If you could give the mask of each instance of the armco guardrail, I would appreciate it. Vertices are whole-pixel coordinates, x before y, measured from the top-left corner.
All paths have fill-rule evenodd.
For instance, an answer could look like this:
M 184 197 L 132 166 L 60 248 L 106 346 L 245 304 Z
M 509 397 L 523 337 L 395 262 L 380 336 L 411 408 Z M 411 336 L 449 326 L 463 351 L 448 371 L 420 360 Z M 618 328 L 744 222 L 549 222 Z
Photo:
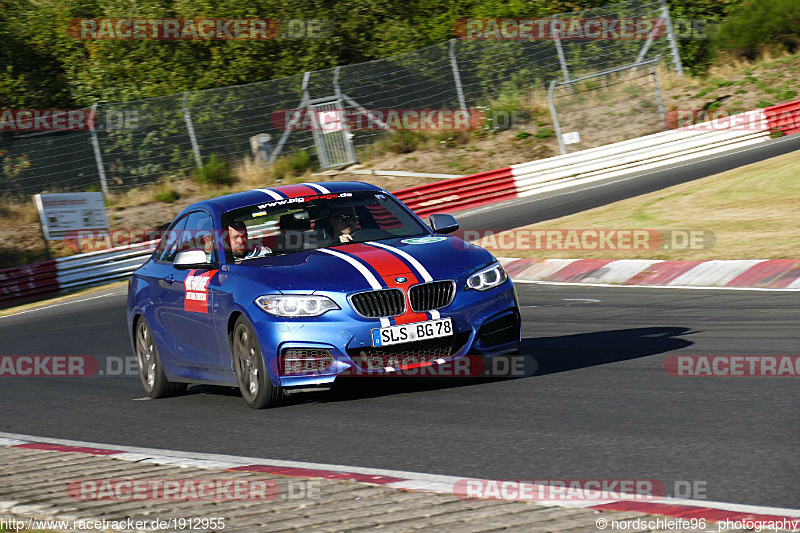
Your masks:
M 69 289 L 121 278 L 128 276 L 148 259 L 157 245 L 159 241 L 149 241 L 133 245 L 57 259 L 58 279 L 60 289 Z
M 759 109 L 728 118 L 728 123 L 737 125 L 724 130 L 709 122 L 677 130 L 672 130 L 583 151 L 515 165 L 509 167 L 393 192 L 419 215 L 423 217 L 435 212 L 448 212 L 471 208 L 537 193 L 540 189 L 580 179 L 602 179 L 637 171 L 645 170 L 716 153 L 740 148 L 768 140 L 770 133 L 764 110 Z
M 574 153 L 531 162 L 393 192 L 422 218 L 437 212 L 443 213 L 482 206 L 529 195 L 576 180 L 603 179 L 632 172 L 650 169 L 711 154 L 740 148 L 768 140 L 772 128 L 784 125 L 784 133 L 796 133 L 800 128 L 800 101 L 748 112 L 730 118 L 729 123 L 739 125 L 726 129 L 715 129 L 709 122 Z M 126 277 L 147 260 L 158 241 L 150 241 L 130 246 L 78 255 L 38 264 L 0 271 L 0 306 L 6 306 L 34 297 Z
M 537 193 L 541 188 L 564 182 L 586 178 L 603 179 L 638 171 L 647 170 L 703 156 L 735 149 L 766 141 L 769 137 L 769 130 L 762 110 L 755 110 L 732 117 L 730 122 L 743 125 L 729 129 L 715 130 L 708 121 L 685 129 L 667 131 L 632 140 L 586 150 L 580 152 L 512 166 L 517 195 L 522 197 Z
M 0 270 L 0 307 L 7 307 L 37 298 L 54 294 L 66 290 L 83 287 L 127 277 L 147 260 L 159 241 L 149 241 L 129 246 L 77 255 L 25 266 Z
M 459 178 L 453 178 L 441 183 L 433 183 L 392 192 L 420 217 L 424 217 L 432 213 L 441 213 L 474 207 L 510 199 L 516 197 L 516 190 L 511 167 L 485 172 Z
M 57 276 L 57 268 L 55 260 L 40 263 L 0 270 L 0 306 L 9 306 L 34 297 L 44 296 L 57 292 L 59 288 Z
M 768 123 L 770 129 L 780 131 L 785 135 L 800 133 L 800 101 L 786 103 L 769 107 L 764 110 Z

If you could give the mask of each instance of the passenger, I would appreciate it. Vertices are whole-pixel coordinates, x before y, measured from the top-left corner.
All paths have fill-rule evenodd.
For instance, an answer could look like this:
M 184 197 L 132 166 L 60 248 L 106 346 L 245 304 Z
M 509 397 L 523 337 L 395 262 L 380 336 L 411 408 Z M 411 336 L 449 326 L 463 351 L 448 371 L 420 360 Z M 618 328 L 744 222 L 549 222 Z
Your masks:
M 354 207 L 339 207 L 330 209 L 329 221 L 333 231 L 332 236 L 334 242 L 346 243 L 354 241 L 352 235 L 356 230 L 358 219 Z

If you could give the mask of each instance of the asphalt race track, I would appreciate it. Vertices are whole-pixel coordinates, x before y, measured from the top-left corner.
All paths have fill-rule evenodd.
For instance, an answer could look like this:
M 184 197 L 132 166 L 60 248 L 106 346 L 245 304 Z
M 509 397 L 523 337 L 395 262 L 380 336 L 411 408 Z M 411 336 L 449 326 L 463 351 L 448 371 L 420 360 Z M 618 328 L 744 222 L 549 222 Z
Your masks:
M 273 410 L 251 411 L 234 389 L 196 385 L 184 397 L 144 402 L 138 377 L 36 378 L 2 378 L 0 431 L 93 442 L 393 469 L 459 476 L 504 479 L 660 479 L 672 496 L 676 481 L 698 483 L 710 500 L 795 508 L 800 507 L 800 424 L 796 415 L 800 397 L 796 378 L 673 377 L 663 369 L 668 355 L 783 355 L 800 353 L 800 310 L 797 293 L 588 287 L 518 284 L 523 314 L 524 353 L 536 359 L 537 373 L 528 377 L 487 381 L 463 378 L 350 379 L 325 395 Z M 118 288 L 113 294 L 0 319 L 1 355 L 92 355 L 106 368 L 103 356 L 130 356 L 124 316 L 124 296 Z
M 800 400 L 797 378 L 672 377 L 663 367 L 669 355 L 800 355 L 800 300 L 797 292 L 620 288 L 517 284 L 523 312 L 523 353 L 536 361 L 533 375 L 510 379 L 432 378 L 354 379 L 338 384 L 331 393 L 273 410 L 251 411 L 234 389 L 195 385 L 184 397 L 153 401 L 146 400 L 137 376 L 0 378 L 0 431 L 102 443 L 500 479 L 659 479 L 665 483 L 668 495 L 686 497 L 673 491 L 677 482 L 693 484 L 706 491 L 698 499 L 800 509 L 800 421 L 796 413 Z M 131 354 L 124 316 L 125 290 L 120 288 L 0 319 L 0 355 L 86 355 L 98 358 L 101 370 Z M 661 170 L 522 199 L 465 213 L 459 219 L 465 229 L 504 229 L 550 219 L 666 187 L 799 149 L 799 135 L 769 142 L 750 149 L 669 167 Z

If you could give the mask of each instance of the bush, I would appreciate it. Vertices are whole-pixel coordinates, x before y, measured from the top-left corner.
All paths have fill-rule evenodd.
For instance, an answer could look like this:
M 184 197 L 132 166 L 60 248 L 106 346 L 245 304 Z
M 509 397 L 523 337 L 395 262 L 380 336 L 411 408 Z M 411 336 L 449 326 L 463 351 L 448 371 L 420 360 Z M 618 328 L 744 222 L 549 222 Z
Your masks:
M 515 139 L 520 140 L 530 137 L 531 135 L 529 132 L 525 131 L 520 131 L 516 134 Z
M 554 131 L 549 128 L 540 128 L 534 136 L 536 138 L 540 139 L 544 139 L 549 138 L 553 136 L 553 132 Z
M 714 45 L 721 50 L 728 50 L 754 61 L 768 43 L 772 43 L 794 54 L 800 45 L 800 3 L 796 0 L 753 0 L 744 3 L 731 11 L 730 17 L 720 25 L 719 30 L 714 39 Z
M 175 190 L 171 189 L 163 189 L 155 194 L 155 198 L 157 201 L 165 203 L 173 203 L 181 197 Z
M 387 151 L 398 154 L 415 152 L 425 141 L 425 137 L 423 133 L 415 131 L 405 130 L 391 132 L 387 137 L 384 142 Z
M 294 175 L 299 176 L 308 170 L 311 166 L 311 158 L 309 154 L 306 150 L 302 150 L 291 153 L 288 159 L 288 165 Z
M 228 186 L 234 184 L 234 179 L 231 175 L 226 161 L 222 159 L 218 159 L 215 154 L 212 154 L 207 162 L 199 169 L 194 174 L 194 178 L 199 183 L 220 186 L 224 185 Z
M 434 135 L 434 139 L 440 147 L 454 148 L 459 145 L 467 144 L 470 140 L 470 133 L 463 130 L 453 130 L 451 131 L 441 131 Z

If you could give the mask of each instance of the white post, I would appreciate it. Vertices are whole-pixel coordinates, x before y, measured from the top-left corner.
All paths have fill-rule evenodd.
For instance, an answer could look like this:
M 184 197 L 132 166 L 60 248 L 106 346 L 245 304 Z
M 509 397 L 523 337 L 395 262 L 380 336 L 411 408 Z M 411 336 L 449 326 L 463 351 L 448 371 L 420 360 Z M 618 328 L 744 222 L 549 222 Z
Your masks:
M 683 71 L 682 64 L 677 46 L 677 43 L 669 11 L 666 0 L 661 0 L 662 7 L 661 10 L 661 18 L 664 22 L 666 26 L 666 30 L 673 58 L 673 62 L 677 72 L 680 76 L 684 76 Z
M 196 137 L 191 117 L 188 106 L 188 92 L 183 92 L 183 112 L 193 152 L 198 170 L 202 170 L 202 166 L 203 166 L 198 143 Z
M 571 94 L 573 94 L 573 89 L 570 81 L 568 68 L 562 46 L 561 44 L 560 31 L 555 29 L 555 25 L 551 22 L 551 31 L 555 44 L 564 80 Z M 557 15 L 553 15 L 551 20 L 555 21 L 558 20 Z
M 91 132 L 91 139 L 102 190 L 107 197 L 109 193 L 101 152 L 97 135 L 97 121 L 96 116 L 97 102 L 94 103 L 91 109 L 91 117 L 90 119 L 92 122 L 90 130 Z
M 451 39 L 449 43 L 449 57 L 453 74 L 457 96 L 459 101 L 460 109 L 465 110 L 467 109 L 466 105 L 457 62 L 455 52 L 456 39 Z
M 557 137 L 559 147 L 562 154 L 568 154 L 563 139 L 559 121 L 555 104 L 554 103 L 554 91 L 557 83 L 556 80 L 552 80 L 549 87 L 547 96 L 552 118 L 553 118 L 554 126 Z

